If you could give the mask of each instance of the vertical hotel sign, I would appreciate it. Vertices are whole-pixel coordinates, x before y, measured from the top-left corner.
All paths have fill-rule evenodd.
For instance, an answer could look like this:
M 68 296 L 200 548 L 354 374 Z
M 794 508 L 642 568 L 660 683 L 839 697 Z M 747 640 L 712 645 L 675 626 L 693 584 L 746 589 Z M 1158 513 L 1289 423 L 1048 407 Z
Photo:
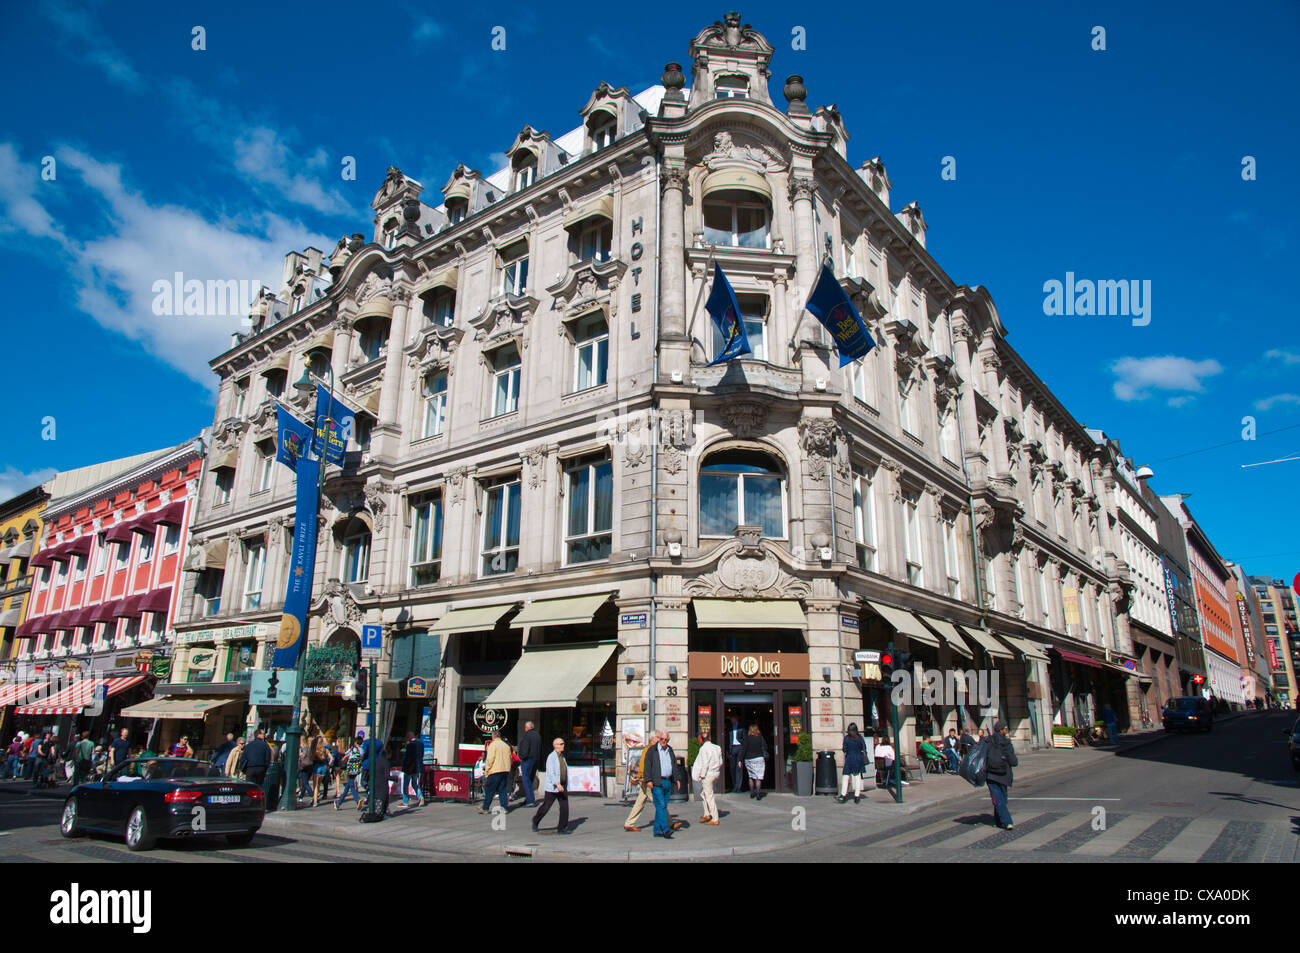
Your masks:
M 308 608 L 312 590 L 317 537 L 318 487 L 318 471 L 323 461 L 304 455 L 297 463 L 296 500 L 294 528 L 287 589 L 273 663 L 274 668 L 295 668 L 302 649 Z
M 1243 633 L 1248 659 L 1248 665 L 1253 667 L 1255 663 L 1255 654 L 1253 648 L 1253 634 L 1244 596 L 1238 592 L 1237 599 Z

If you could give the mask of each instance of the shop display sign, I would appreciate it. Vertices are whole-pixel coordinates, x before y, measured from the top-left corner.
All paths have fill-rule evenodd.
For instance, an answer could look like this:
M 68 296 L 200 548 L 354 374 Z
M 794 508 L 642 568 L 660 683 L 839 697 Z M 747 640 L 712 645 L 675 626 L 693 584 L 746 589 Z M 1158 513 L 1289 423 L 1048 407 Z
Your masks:
M 424 698 L 428 697 L 428 684 L 424 678 L 416 676 L 408 679 L 406 683 L 406 690 L 408 697 L 417 698 Z
M 432 716 L 430 707 L 422 708 L 420 736 L 423 746 L 423 762 L 426 766 L 434 764 L 432 738 Z
M 483 735 L 490 735 L 493 730 L 503 731 L 507 723 L 509 713 L 507 709 L 492 708 L 481 704 L 476 709 L 473 716 L 474 724 Z
M 614 747 L 614 734 L 613 729 L 608 717 L 606 717 L 600 736 L 600 747 L 602 751 L 612 751 Z
M 861 650 L 863 651 L 854 651 L 853 660 L 858 663 L 871 662 L 879 663 L 881 659 L 881 652 L 877 651 Z
M 289 669 L 275 669 L 273 670 L 255 670 L 251 672 L 249 684 L 249 704 L 255 706 L 278 706 L 291 707 L 297 694 L 298 679 L 301 673 L 297 670 Z
M 883 679 L 880 663 L 878 662 L 865 662 L 861 664 L 861 681 L 868 684 L 875 683 L 881 683 Z
M 170 677 L 172 660 L 165 657 L 154 657 L 150 663 L 150 668 L 151 674 L 160 679 L 166 679 Z
M 712 706 L 706 705 L 698 705 L 696 718 L 698 729 L 700 733 L 708 732 L 712 735 Z
M 645 718 L 623 718 L 622 723 L 622 738 L 624 749 L 643 748 L 645 744 Z
M 572 766 L 568 767 L 568 780 L 567 791 L 572 794 L 601 794 L 599 766 Z
M 435 768 L 433 772 L 433 784 L 434 796 L 438 798 L 450 799 L 469 800 L 472 772 L 464 770 L 456 771 L 440 768 Z
M 689 671 L 693 679 L 790 680 L 803 681 L 809 678 L 809 663 L 807 654 L 789 653 L 725 653 L 693 652 L 688 655 Z
M 344 693 L 344 684 L 341 682 L 332 682 L 328 683 L 309 683 L 304 685 L 303 694 L 321 696 L 321 695 L 341 697 Z
M 798 736 L 803 732 L 803 710 L 802 706 L 787 706 L 787 713 L 790 732 L 790 744 L 797 745 L 799 740 Z

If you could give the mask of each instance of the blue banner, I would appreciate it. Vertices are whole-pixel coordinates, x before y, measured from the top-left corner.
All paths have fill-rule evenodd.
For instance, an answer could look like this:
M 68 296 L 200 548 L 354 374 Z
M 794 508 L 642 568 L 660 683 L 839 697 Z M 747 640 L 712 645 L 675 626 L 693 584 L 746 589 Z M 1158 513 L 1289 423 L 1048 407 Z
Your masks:
M 315 557 L 318 529 L 317 521 L 318 505 L 318 471 L 323 462 L 311 456 L 304 456 L 298 461 L 297 470 L 295 519 L 287 588 L 273 663 L 273 668 L 295 668 L 305 641 L 308 609 L 312 594 Z
M 318 392 L 316 422 L 316 432 L 312 448 L 315 453 L 330 463 L 343 464 L 347 446 L 347 439 L 354 431 L 354 414 L 337 399 L 331 397 L 324 387 L 318 384 Z
M 734 292 L 719 264 L 715 260 L 715 266 L 712 289 L 706 303 L 706 309 L 718 328 L 722 339 L 722 347 L 719 353 L 707 366 L 713 366 L 751 352 L 740 311 Z
M 309 426 L 296 418 L 282 406 L 277 405 L 277 461 L 285 464 L 292 470 L 296 470 L 298 461 L 307 453 L 312 441 L 312 431 Z
M 840 355 L 840 367 L 866 355 L 875 344 L 858 312 L 828 266 L 823 265 L 819 278 L 805 306 L 830 333 Z

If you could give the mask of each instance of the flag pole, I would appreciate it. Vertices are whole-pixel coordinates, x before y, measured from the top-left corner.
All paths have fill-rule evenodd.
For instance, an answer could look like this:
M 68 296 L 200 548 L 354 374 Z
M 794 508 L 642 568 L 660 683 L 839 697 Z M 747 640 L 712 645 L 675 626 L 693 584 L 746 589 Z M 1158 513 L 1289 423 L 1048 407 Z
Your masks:
M 702 343 L 696 341 L 693 333 L 693 329 L 704 293 L 705 284 L 702 282 L 695 301 L 690 321 L 688 325 L 688 335 L 693 345 L 699 343 L 702 350 L 705 350 Z M 716 246 L 710 244 L 708 257 L 706 261 L 706 272 L 709 265 L 713 263 Z M 706 351 L 704 356 L 708 356 Z

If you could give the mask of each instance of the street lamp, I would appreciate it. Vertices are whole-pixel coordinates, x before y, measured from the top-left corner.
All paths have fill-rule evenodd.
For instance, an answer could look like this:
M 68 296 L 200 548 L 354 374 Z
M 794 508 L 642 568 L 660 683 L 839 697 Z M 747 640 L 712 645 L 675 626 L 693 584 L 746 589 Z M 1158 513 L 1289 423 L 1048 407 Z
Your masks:
M 304 679 L 300 677 L 297 681 L 290 723 L 286 733 L 286 743 L 284 755 L 286 784 L 282 798 L 281 809 L 287 811 L 297 811 L 297 792 L 299 781 L 299 758 L 302 730 L 301 721 Z M 316 385 L 313 381 L 310 368 L 305 368 L 302 377 L 292 385 L 296 391 L 307 400 L 315 393 Z M 323 486 L 326 462 L 324 448 L 322 448 L 317 484 L 317 511 Z M 327 364 L 328 378 L 328 392 L 332 409 L 334 379 L 332 365 Z M 302 668 L 306 652 L 301 651 L 295 661 L 295 670 Z M 313 435 L 317 432 L 316 414 L 309 419 Z M 301 636 L 306 639 L 308 634 L 304 631 Z

